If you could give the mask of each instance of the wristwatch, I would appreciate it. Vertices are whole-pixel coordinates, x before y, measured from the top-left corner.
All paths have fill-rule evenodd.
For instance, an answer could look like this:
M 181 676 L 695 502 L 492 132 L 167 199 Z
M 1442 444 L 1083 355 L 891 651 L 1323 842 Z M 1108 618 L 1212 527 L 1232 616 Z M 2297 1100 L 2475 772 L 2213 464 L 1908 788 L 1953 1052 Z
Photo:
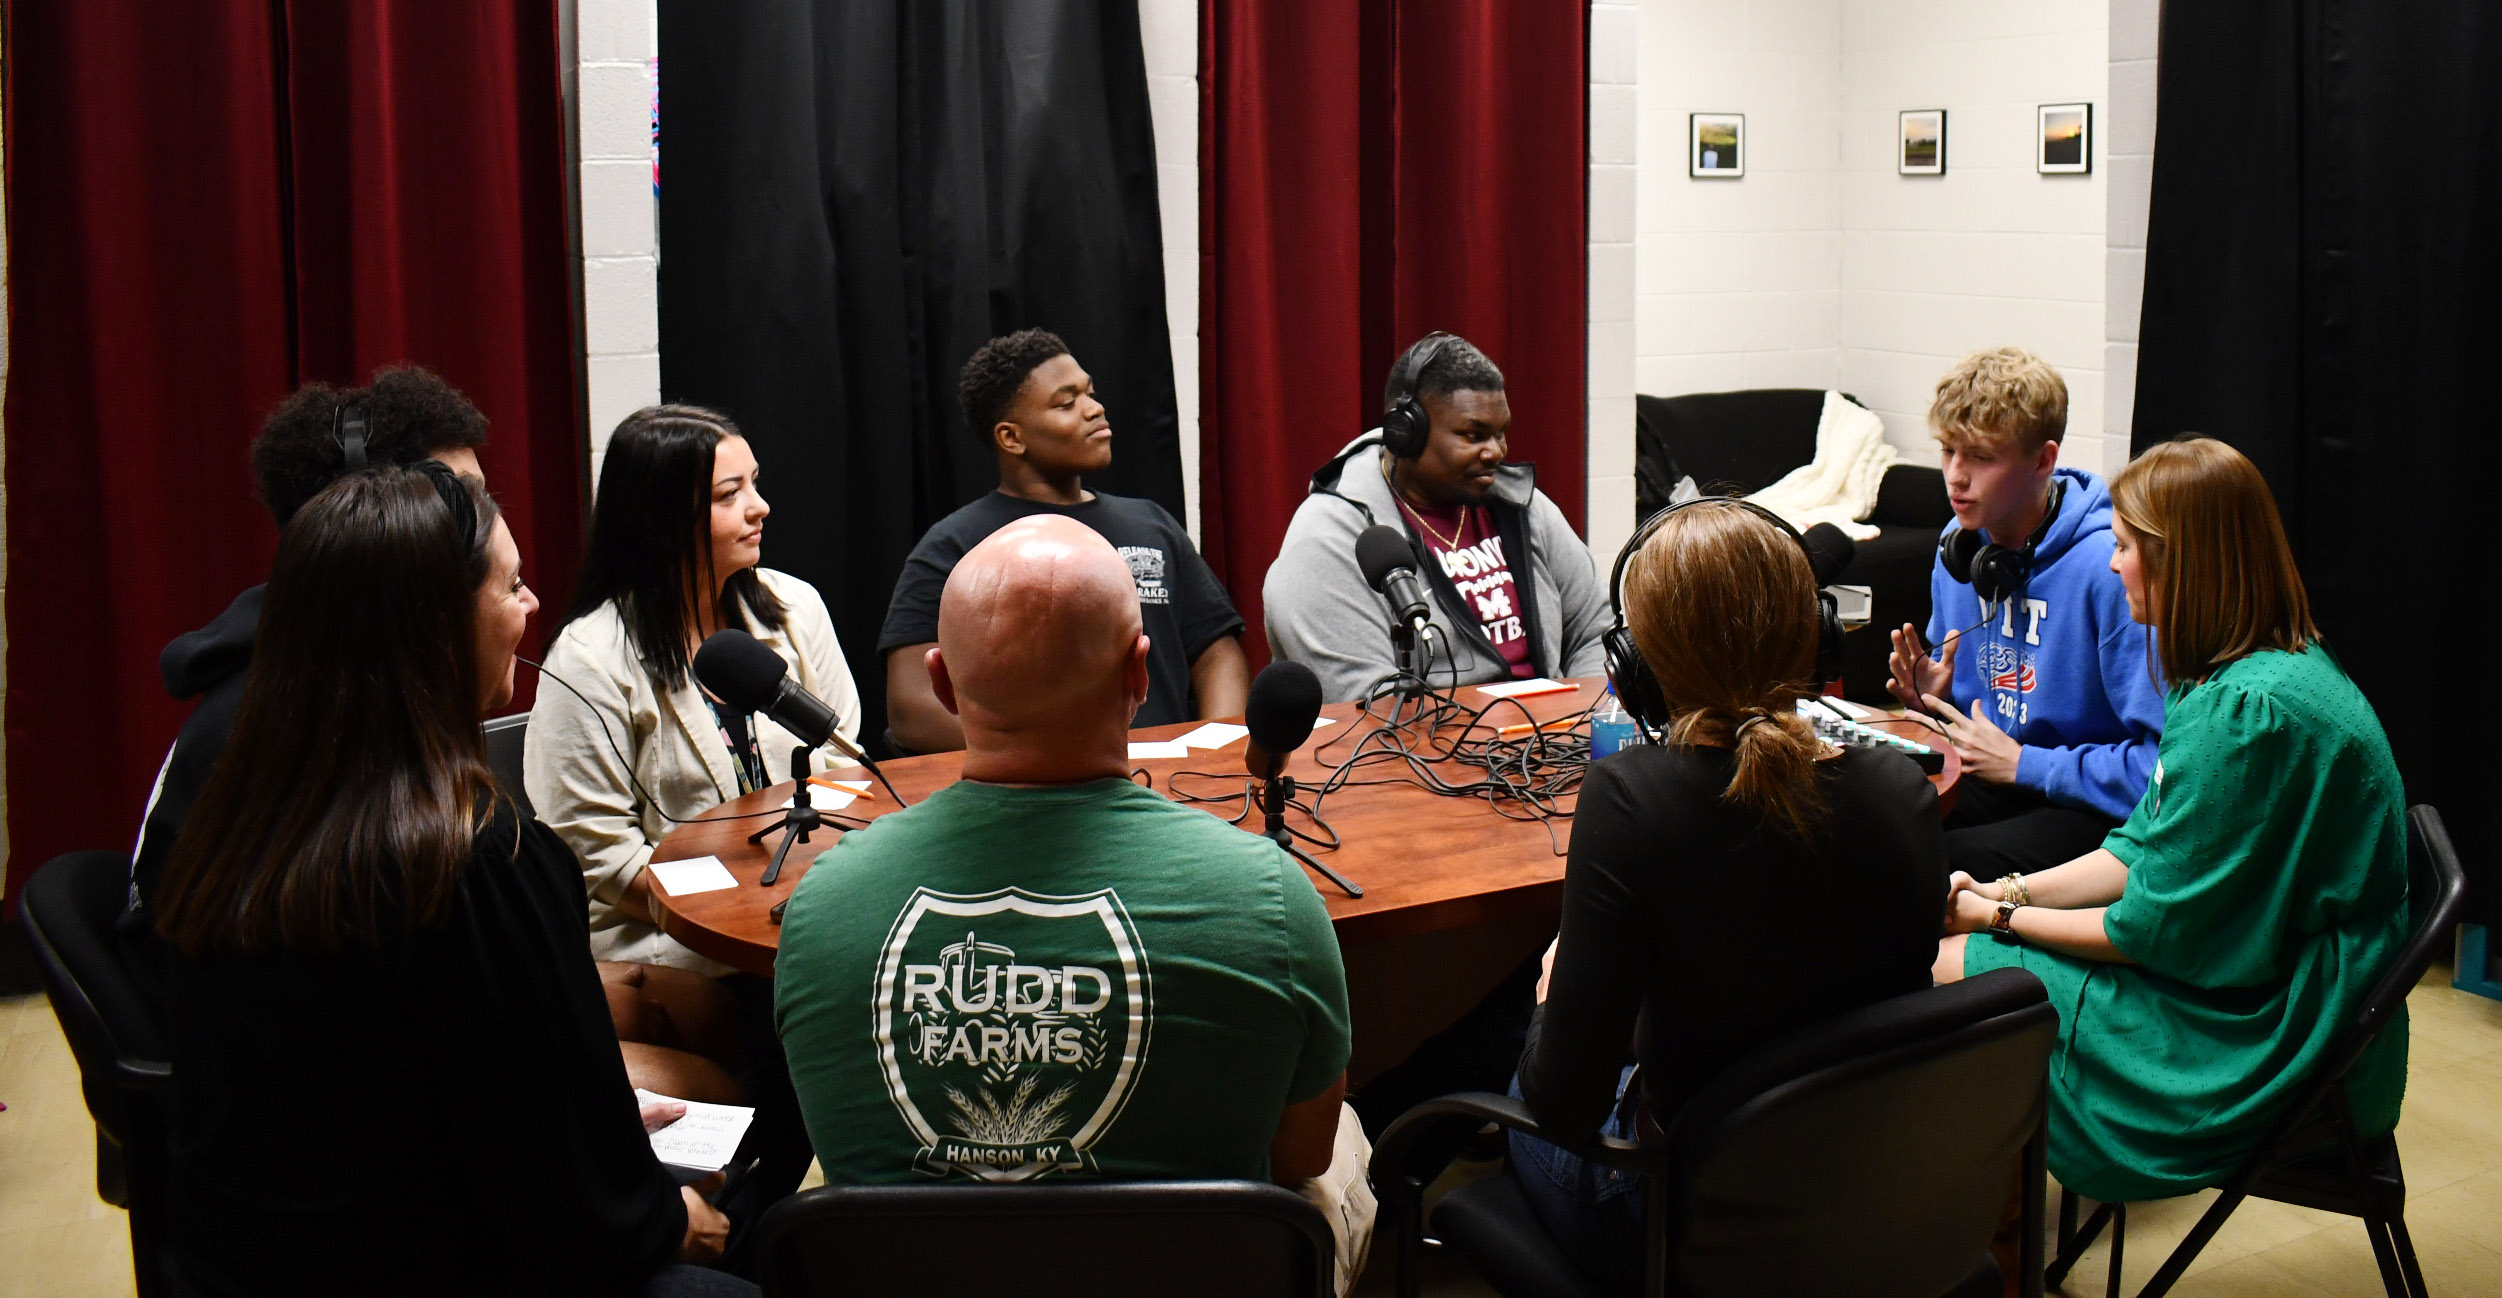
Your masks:
M 1991 932 L 2011 940 L 2016 938 L 2011 926 L 2012 915 L 2022 907 L 2020 903 L 2010 900 L 2003 900 L 1998 903 L 1996 912 L 1990 926 Z

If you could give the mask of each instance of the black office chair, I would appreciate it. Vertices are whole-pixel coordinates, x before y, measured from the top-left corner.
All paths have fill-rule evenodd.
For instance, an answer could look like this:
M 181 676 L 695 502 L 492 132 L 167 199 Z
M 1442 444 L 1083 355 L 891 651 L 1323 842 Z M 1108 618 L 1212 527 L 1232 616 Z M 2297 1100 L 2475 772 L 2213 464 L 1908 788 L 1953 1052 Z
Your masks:
M 1321 1211 L 1289 1189 L 1251 1181 L 1117 1181 L 1007 1185 L 829 1186 L 790 1197 L 771 1209 L 757 1225 L 757 1274 L 769 1298 L 861 1298 L 955 1292 L 1012 1292 L 1020 1298 L 1185 1294 L 1192 1298 L 1325 1298 L 1332 1293 L 1336 1245 Z
M 519 813 L 525 819 L 534 815 L 523 781 L 523 758 L 529 713 L 519 713 L 488 720 L 482 724 L 489 764 L 499 783 L 514 802 Z
M 160 1293 L 159 1266 L 163 1245 L 167 1158 L 165 1089 L 171 1082 L 168 1041 L 159 1010 L 147 1001 L 123 964 L 114 924 L 128 893 L 129 856 L 106 850 L 65 855 L 48 863 L 29 880 L 22 901 L 22 915 L 53 1007 L 80 1069 L 84 1096 L 97 1130 L 97 1193 L 105 1202 L 127 1209 L 137 1289 L 143 1297 Z
M 2022 1186 L 2022 1292 L 2038 1298 L 2040 1289 L 2046 1065 L 2058 1025 L 2040 981 L 2022 970 L 1999 970 L 1955 984 L 1900 996 L 1785 1035 L 1736 1062 L 1674 1114 L 1662 1140 L 1645 1146 L 1604 1138 L 1584 1156 L 1643 1177 L 1647 1212 L 1644 1293 L 1709 1298 L 1850 1294 L 1868 1298 L 1935 1298 L 1942 1293 L 1999 1292 L 2000 1274 L 1986 1254 L 2016 1177 Z M 1597 1295 L 1607 1292 L 1557 1247 L 1507 1174 L 1451 1190 L 1432 1213 L 1433 1232 L 1506 1295 Z M 1383 1211 L 1377 1237 L 1396 1249 L 1398 1293 L 1415 1296 L 1424 1171 L 1409 1156 L 1441 1126 L 1492 1122 L 1531 1136 L 1541 1133 L 1524 1104 L 1505 1097 L 1477 1093 L 1433 1100 L 1405 1114 L 1384 1133 L 1371 1167 Z
M 2158 1298 L 2169 1291 L 2243 1200 L 2253 1196 L 2363 1219 L 2389 1298 L 2424 1298 L 2427 1290 L 2404 1220 L 2405 1184 L 2394 1132 L 2364 1141 L 2356 1132 L 2343 1078 L 2396 1013 L 2450 938 L 2463 910 L 2464 877 L 2442 819 L 2429 804 L 2409 808 L 2409 909 L 2414 925 L 2396 960 L 2361 1002 L 2316 1076 L 2296 1097 L 2249 1159 L 2221 1184 L 2219 1195 L 2141 1292 L 2141 1298 Z M 2048 1282 L 2057 1285 L 2108 1222 L 2114 1231 L 2105 1292 L 2118 1298 L 2125 1241 L 2126 1205 L 2100 1203 L 2081 1231 L 2076 1228 L 2077 1198 L 2063 1188 L 2060 1203 L 2060 1254 L 2048 1271 Z

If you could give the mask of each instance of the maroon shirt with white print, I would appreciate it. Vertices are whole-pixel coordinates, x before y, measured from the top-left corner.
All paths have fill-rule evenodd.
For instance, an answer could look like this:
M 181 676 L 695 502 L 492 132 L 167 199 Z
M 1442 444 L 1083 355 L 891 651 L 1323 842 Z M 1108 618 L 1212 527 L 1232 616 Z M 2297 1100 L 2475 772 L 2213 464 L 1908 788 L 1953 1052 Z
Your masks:
M 1400 503 L 1419 538 L 1478 618 L 1481 629 L 1505 661 L 1513 679 L 1531 679 L 1537 674 L 1526 633 L 1522 600 L 1500 537 L 1489 511 L 1481 506 L 1420 510 L 1403 499 Z

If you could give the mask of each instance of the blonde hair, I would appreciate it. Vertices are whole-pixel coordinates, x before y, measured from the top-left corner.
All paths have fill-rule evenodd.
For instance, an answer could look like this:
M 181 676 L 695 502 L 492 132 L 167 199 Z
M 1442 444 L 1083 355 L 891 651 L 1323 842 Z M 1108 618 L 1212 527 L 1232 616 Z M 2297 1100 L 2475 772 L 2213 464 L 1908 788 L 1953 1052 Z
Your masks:
M 1683 507 L 1660 524 L 1627 563 L 1623 602 L 1629 629 L 1671 712 L 1667 742 L 1731 747 L 1736 767 L 1722 800 L 1756 811 L 1766 823 L 1795 838 L 1807 838 L 1826 809 L 1813 766 L 1823 747 L 1793 702 L 1812 690 L 1819 620 L 1815 580 L 1800 542 L 1749 507 L 1733 501 L 1706 501 Z
M 2055 368 L 2022 348 L 2004 347 L 1967 354 L 1938 381 L 1929 414 L 1932 435 L 1941 442 L 1970 440 L 2013 445 L 2027 455 L 2063 438 L 2068 409 L 2067 386 Z
M 2136 539 L 2153 641 L 2165 679 L 2175 687 L 2201 681 L 2239 659 L 2264 650 L 2300 651 L 2318 638 L 2304 587 L 2269 487 L 2253 463 L 2232 446 L 2205 436 L 2188 435 L 2152 447 L 2129 464 L 2109 483 L 2115 513 Z

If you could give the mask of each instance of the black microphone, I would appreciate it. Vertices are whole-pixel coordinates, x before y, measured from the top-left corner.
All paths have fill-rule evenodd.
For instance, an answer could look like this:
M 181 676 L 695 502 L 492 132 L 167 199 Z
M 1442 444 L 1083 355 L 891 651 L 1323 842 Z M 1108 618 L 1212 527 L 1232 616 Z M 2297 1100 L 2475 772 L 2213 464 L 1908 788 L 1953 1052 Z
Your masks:
M 1312 732 L 1322 704 L 1322 690 L 1316 674 L 1302 664 L 1277 659 L 1261 670 L 1251 685 L 1244 720 L 1250 733 L 1245 762 L 1253 774 L 1270 779 L 1281 769 L 1286 756 L 1303 745 Z
M 1855 542 L 1838 527 L 1830 523 L 1819 523 L 1802 532 L 1801 542 L 1808 555 L 1815 582 L 1819 587 L 1833 584 L 1855 557 Z
M 1406 535 L 1388 525 L 1375 524 L 1359 534 L 1355 547 L 1357 561 L 1367 583 L 1389 601 L 1395 620 L 1413 627 L 1421 634 L 1429 618 L 1429 606 L 1417 574 L 1415 552 Z
M 763 713 L 810 747 L 830 744 L 855 761 L 867 766 L 866 754 L 838 733 L 838 720 L 832 708 L 793 681 L 782 658 L 743 629 L 723 629 L 706 638 L 694 655 L 693 670 L 699 682 L 721 700 L 743 711 Z

